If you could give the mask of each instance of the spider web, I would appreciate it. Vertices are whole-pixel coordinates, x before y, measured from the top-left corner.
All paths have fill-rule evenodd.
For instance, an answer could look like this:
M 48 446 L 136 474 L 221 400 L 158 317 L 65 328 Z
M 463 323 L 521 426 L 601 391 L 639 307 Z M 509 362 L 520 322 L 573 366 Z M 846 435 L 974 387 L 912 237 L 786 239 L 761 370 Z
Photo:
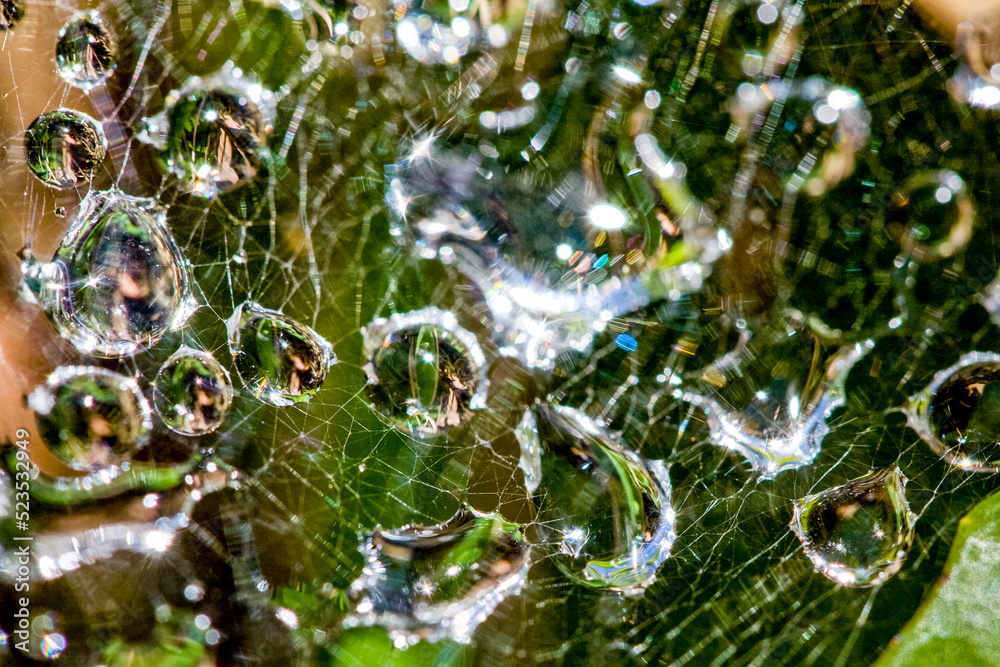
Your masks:
M 4 245 L 11 253 L 29 241 L 41 258 L 52 254 L 85 193 L 48 190 L 28 175 L 21 137 L 38 113 L 65 105 L 99 117 L 110 138 L 110 158 L 92 188 L 117 187 L 168 204 L 170 228 L 191 262 L 200 307 L 185 328 L 117 367 L 148 387 L 161 363 L 183 343 L 209 351 L 229 366 L 225 319 L 248 298 L 309 324 L 332 343 L 340 360 L 310 403 L 275 409 L 240 391 L 223 428 L 198 444 L 239 472 L 240 485 L 205 497 L 170 550 L 156 558 L 121 553 L 41 586 L 37 604 L 60 611 L 69 643 L 64 662 L 90 665 L 113 640 L 165 641 L 157 614 L 164 604 L 208 616 L 222 636 L 211 648 L 220 664 L 305 663 L 370 664 L 383 660 L 489 664 L 855 665 L 871 663 L 912 614 L 941 571 L 958 519 L 996 484 L 992 476 L 957 472 L 938 459 L 894 409 L 966 350 L 1000 350 L 1000 332 L 974 297 L 996 274 L 992 235 L 996 120 L 952 103 L 946 86 L 958 63 L 951 41 L 930 30 L 909 3 L 788 3 L 802 16 L 785 77 L 821 76 L 859 91 L 869 112 L 872 137 L 852 174 L 825 197 L 799 199 L 781 250 L 776 218 L 740 234 L 742 211 L 778 209 L 780 202 L 748 180 L 782 139 L 734 142 L 727 103 L 736 83 L 738 29 L 719 35 L 712 26 L 730 5 L 714 2 L 642 6 L 629 3 L 512 3 L 503 10 L 529 17 L 514 24 L 504 57 L 474 53 L 454 68 L 419 65 L 392 41 L 393 9 L 372 3 L 312 5 L 221 2 L 100 3 L 120 38 L 121 56 L 112 84 L 85 97 L 59 82 L 49 65 L 59 26 L 81 7 L 66 1 L 31 2 L 24 23 L 4 35 L 2 116 Z M 490 406 L 454 435 L 420 440 L 392 427 L 367 402 L 361 329 L 376 317 L 432 306 L 450 311 L 488 347 L 491 321 L 479 288 L 448 265 L 393 243 L 385 200 L 384 167 L 401 161 L 420 139 L 444 148 L 484 140 L 478 113 L 500 107 L 529 75 L 541 84 L 543 100 L 565 106 L 543 159 L 528 166 L 526 180 L 551 188 L 559 169 L 581 158 L 575 147 L 596 113 L 607 113 L 597 81 L 624 53 L 643 69 L 643 87 L 677 101 L 653 129 L 688 167 L 690 188 L 730 227 L 738 260 L 722 261 L 700 293 L 670 298 L 609 322 L 587 351 L 562 353 L 548 376 L 492 353 Z M 567 579 L 543 547 L 552 532 L 526 491 L 514 427 L 535 398 L 577 407 L 615 431 L 642 457 L 669 462 L 677 538 L 653 585 L 637 599 L 595 591 Z M 741 455 L 712 443 L 705 413 L 668 392 L 667 370 L 693 373 L 734 348 L 738 318 L 753 332 L 772 330 L 792 308 L 816 315 L 854 340 L 876 337 L 875 349 L 855 365 L 818 457 L 809 465 L 762 480 Z M 539 547 L 524 590 L 504 601 L 476 630 L 471 644 L 421 644 L 402 653 L 376 630 L 344 631 L 345 590 L 361 571 L 360 535 L 375 529 L 445 522 L 465 504 L 524 525 Z M 249 184 L 210 202 L 185 194 L 158 168 L 154 149 L 129 139 L 190 76 L 211 74 L 229 60 L 279 96 L 266 173 Z M 915 541 L 902 571 L 874 589 L 839 588 L 814 571 L 788 527 L 794 500 L 895 463 L 906 473 L 909 505 L 919 516 Z M 977 235 L 962 258 L 929 267 L 904 327 L 886 328 L 898 304 L 888 269 L 879 269 L 889 199 L 912 172 L 945 166 L 962 174 L 977 204 Z M 11 323 L 38 336 L 21 361 L 8 343 L 3 364 L 12 384 L 28 391 L 51 367 L 80 360 L 13 292 L 11 272 L 4 303 Z M 744 380 L 762 386 L 781 356 L 764 335 L 752 339 L 747 357 L 762 362 Z M 560 96 L 561 73 L 571 57 L 586 64 L 590 84 Z M 531 134 L 519 131 L 489 140 L 500 153 L 516 155 Z M 194 581 L 207 592 L 196 602 L 177 595 Z M 295 610 L 295 627 L 275 621 L 275 608 Z M 600 153 L 602 174 L 616 170 L 611 152 Z M 59 511 L 90 518 L 93 506 Z M 637 341 L 633 351 L 618 344 L 620 333 Z M 628 40 L 614 36 L 618 25 L 628 26 Z

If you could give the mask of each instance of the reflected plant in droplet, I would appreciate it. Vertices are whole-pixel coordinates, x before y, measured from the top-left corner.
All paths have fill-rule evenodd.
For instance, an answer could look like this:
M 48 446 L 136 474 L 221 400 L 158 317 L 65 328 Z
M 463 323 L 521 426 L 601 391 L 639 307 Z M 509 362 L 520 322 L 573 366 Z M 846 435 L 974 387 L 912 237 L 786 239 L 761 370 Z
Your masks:
M 484 407 L 488 388 L 485 357 L 474 335 L 458 325 L 454 314 L 434 308 L 427 308 L 375 320 L 364 329 L 368 394 L 374 405 L 389 419 L 404 429 L 429 434 L 443 431 L 467 421 L 475 410 Z
M 109 357 L 129 355 L 154 344 L 168 332 L 183 325 L 194 308 L 194 301 L 189 295 L 189 264 L 166 226 L 166 213 L 154 200 L 129 196 L 117 190 L 89 193 L 51 263 L 40 263 L 27 250 L 23 252 L 22 272 L 25 291 L 38 301 L 63 336 L 82 352 Z
M 306 401 L 321 387 L 329 369 L 337 361 L 329 342 L 313 330 L 277 311 L 266 309 L 253 302 L 247 302 L 239 306 L 228 321 L 229 345 L 237 371 L 245 387 L 256 397 L 280 407 Z
M 376 530 L 361 549 L 367 560 L 362 575 L 349 586 L 355 610 L 344 622 L 345 627 L 382 625 L 400 647 L 420 640 L 433 641 L 446 638 L 462 643 L 469 643 L 476 628 L 504 599 L 521 591 L 529 565 L 530 548 L 519 527 L 495 514 L 483 514 L 463 507 L 450 521 L 434 526 L 409 525 L 395 530 Z
M 795 503 L 791 528 L 802 542 L 804 551 L 813 562 L 817 570 L 835 582 L 846 586 L 867 587 L 882 583 L 899 570 L 912 543 L 916 516 L 910 511 L 905 494 L 906 479 L 895 465 L 801 499 Z
M 229 374 L 211 354 L 184 346 L 167 359 L 158 372 L 154 386 L 154 406 L 161 419 L 171 429 L 181 434 L 195 436 L 210 433 L 221 425 L 232 402 L 233 392 Z
M 667 468 L 662 462 L 644 460 L 621 446 L 611 434 L 578 410 L 559 406 L 537 405 L 535 409 L 538 432 L 543 448 L 541 459 L 542 477 L 537 496 L 541 500 L 540 521 L 553 529 L 560 553 L 555 563 L 571 578 L 588 586 L 616 591 L 631 595 L 640 594 L 654 579 L 657 571 L 669 555 L 675 536 L 674 529 L 675 515 L 670 503 L 670 485 Z
M 109 78 L 115 69 L 118 56 L 118 44 L 116 38 L 100 13 L 95 10 L 77 14 L 61 29 L 56 47 L 56 64 L 59 75 L 67 82 L 85 91 L 103 83 Z
M 209 79 L 190 78 L 180 90 L 168 94 L 165 112 L 146 120 L 147 127 L 138 137 L 159 148 L 166 168 L 178 178 L 184 190 L 208 198 L 234 189 L 250 181 L 260 172 L 268 155 L 267 140 L 271 130 L 274 97 L 271 92 L 246 80 L 239 69 L 228 63 L 221 73 Z
M 974 472 L 997 472 L 1000 468 L 1000 355 L 982 352 L 972 352 L 964 355 L 953 365 L 937 373 L 927 387 L 908 399 L 905 410 L 909 424 L 937 454 L 953 465 Z
M 43 114 L 34 120 L 26 131 L 26 153 L 28 166 L 32 173 L 49 186 L 60 189 L 72 188 L 89 182 L 104 160 L 107 148 L 107 139 L 99 123 L 88 115 L 78 111 L 60 108 Z
M 58 458 L 73 469 L 88 472 L 121 467 L 129 461 L 134 453 L 146 443 L 151 425 L 150 408 L 134 380 L 112 371 L 93 366 L 69 366 L 58 369 L 28 396 L 28 405 L 34 410 L 45 445 Z

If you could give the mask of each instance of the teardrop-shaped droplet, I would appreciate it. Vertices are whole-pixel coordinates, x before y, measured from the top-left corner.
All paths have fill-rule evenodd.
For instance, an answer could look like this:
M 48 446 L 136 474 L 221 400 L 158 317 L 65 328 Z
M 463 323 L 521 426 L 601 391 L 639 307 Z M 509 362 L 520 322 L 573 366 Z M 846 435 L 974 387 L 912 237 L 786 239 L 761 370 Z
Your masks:
M 974 221 L 974 207 L 961 177 L 953 171 L 939 170 L 919 173 L 907 180 L 903 188 L 893 195 L 893 206 L 890 212 L 889 223 L 899 240 L 904 252 L 916 259 L 950 257 L 964 248 L 972 237 Z
M 211 354 L 183 346 L 165 362 L 157 374 L 154 390 L 154 407 L 166 425 L 178 433 L 195 436 L 210 433 L 221 425 L 232 402 L 233 392 L 229 374 Z
M 394 530 L 377 530 L 362 548 L 367 560 L 362 575 L 349 586 L 356 607 L 344 623 L 346 627 L 379 625 L 385 627 L 400 647 L 420 640 L 433 641 L 446 638 L 468 644 L 477 626 L 505 599 L 521 590 L 528 570 L 530 549 L 519 527 L 495 514 L 482 514 L 470 509 L 461 509 L 451 520 L 435 526 L 413 525 Z
M 312 329 L 276 311 L 264 308 L 252 302 L 247 302 L 238 307 L 228 322 L 229 344 L 237 371 L 244 385 L 254 396 L 278 406 L 284 406 L 306 401 L 319 389 L 326 377 L 328 370 L 336 361 L 331 344 Z
M 41 434 L 47 448 L 64 463 L 77 470 L 90 472 L 114 467 L 119 468 L 130 460 L 133 454 L 145 444 L 151 424 L 149 405 L 133 379 L 99 367 L 85 366 L 69 366 L 58 369 L 28 396 L 28 404 L 36 414 Z
M 104 160 L 107 148 L 107 139 L 99 123 L 88 115 L 78 111 L 62 108 L 43 114 L 34 120 L 26 131 L 26 154 L 28 166 L 32 173 L 49 186 L 60 189 L 71 188 L 88 183 Z
M 982 352 L 971 352 L 962 356 L 957 363 L 935 375 L 933 381 L 922 391 L 909 398 L 906 409 L 909 424 L 930 446 L 933 450 L 952 465 L 975 472 L 997 472 L 1000 468 L 1000 355 Z
M 191 313 L 193 304 L 188 292 L 189 266 L 167 227 L 165 211 L 154 200 L 132 197 L 116 190 L 91 193 L 83 202 L 76 219 L 64 238 L 51 263 L 42 264 L 26 253 L 22 267 L 25 286 L 38 300 L 63 336 L 82 352 L 110 357 L 128 355 L 154 344 L 167 332 L 182 325 Z
M 392 422 L 405 429 L 423 433 L 437 433 L 461 424 L 471 416 L 473 411 L 484 406 L 488 385 L 485 357 L 474 335 L 458 325 L 454 314 L 433 307 L 372 321 L 364 330 L 366 356 L 368 360 L 365 370 L 369 377 L 368 394 L 376 408 Z
M 188 81 L 181 90 L 173 92 L 167 97 L 165 114 L 149 119 L 147 130 L 141 137 L 160 148 L 168 169 L 179 178 L 181 188 L 210 199 L 220 192 L 229 191 L 253 179 L 261 169 L 266 158 L 273 95 L 259 85 L 247 82 L 235 67 L 227 66 L 219 76 L 204 80 L 196 77 Z
M 27 4 L 25 0 L 0 0 L 0 31 L 8 31 L 13 29 L 24 17 Z
M 541 499 L 540 522 L 553 529 L 561 554 L 555 561 L 570 577 L 587 585 L 632 594 L 641 593 L 653 580 L 659 568 L 668 557 L 675 537 L 674 529 L 675 515 L 670 505 L 670 485 L 667 468 L 660 461 L 646 461 L 621 446 L 615 437 L 580 411 L 565 407 L 540 405 L 535 408 L 539 435 L 544 451 L 541 458 L 542 478 L 537 497 Z
M 675 390 L 674 396 L 705 409 L 715 443 L 743 454 L 764 479 L 772 478 L 781 471 L 798 468 L 811 462 L 820 450 L 821 443 L 829 430 L 825 420 L 844 402 L 843 383 L 854 364 L 874 346 L 870 341 L 840 348 L 827 346 L 808 331 L 800 331 L 782 340 L 756 341 L 708 366 L 688 388 Z
M 882 583 L 900 569 L 912 543 L 915 517 L 910 511 L 905 494 L 906 479 L 895 465 L 799 500 L 795 504 L 791 528 L 802 542 L 805 554 L 812 560 L 817 570 L 839 584 L 854 587 L 866 587 Z
M 56 59 L 57 71 L 61 77 L 69 83 L 85 91 L 103 83 L 110 77 L 115 68 L 118 55 L 117 39 L 99 12 L 94 10 L 77 14 L 61 29 L 56 47 Z

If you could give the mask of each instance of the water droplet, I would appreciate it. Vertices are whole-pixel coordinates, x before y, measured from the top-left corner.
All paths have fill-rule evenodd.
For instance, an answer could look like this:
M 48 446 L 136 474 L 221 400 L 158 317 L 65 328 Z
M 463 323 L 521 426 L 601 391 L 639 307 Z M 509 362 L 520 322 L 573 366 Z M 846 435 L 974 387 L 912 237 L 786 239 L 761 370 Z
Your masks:
M 174 91 L 167 98 L 165 115 L 150 119 L 144 138 L 160 147 L 168 169 L 179 178 L 181 187 L 187 191 L 209 198 L 221 192 L 229 191 L 253 179 L 261 169 L 268 154 L 267 141 L 271 128 L 273 95 L 259 85 L 249 83 L 230 65 L 219 75 L 206 81 L 196 77 L 187 82 L 180 91 Z M 153 137 L 159 133 L 166 137 Z
M 56 47 L 56 59 L 57 71 L 61 77 L 69 83 L 85 91 L 103 83 L 110 77 L 115 68 L 118 55 L 118 46 L 116 38 L 100 14 L 97 10 L 78 13 L 61 29 Z
M 533 494 L 537 491 L 542 475 L 541 451 L 542 447 L 539 436 L 537 424 L 534 414 L 531 410 L 527 410 L 515 430 L 515 435 L 521 447 L 521 453 L 519 459 L 519 466 L 524 475 L 526 489 L 529 494 Z
M 40 519 L 32 524 L 32 544 L 28 578 L 33 582 L 54 580 L 83 567 L 108 559 L 121 558 L 123 552 L 131 552 L 152 559 L 168 550 L 179 532 L 188 527 L 195 507 L 203 496 L 227 486 L 226 474 L 201 471 L 188 476 L 188 484 L 160 493 L 158 503 L 150 508 L 145 505 L 142 496 L 125 496 L 117 499 L 118 509 L 109 514 L 107 503 L 94 503 L 95 497 L 79 499 L 73 508 L 73 522 Z M 19 564 L 15 550 L 0 550 L 0 580 L 12 583 Z
M 285 406 L 306 401 L 319 389 L 326 377 L 328 370 L 336 361 L 331 344 L 313 330 L 277 311 L 266 309 L 252 302 L 247 302 L 239 306 L 228 321 L 229 343 L 238 373 L 245 387 L 256 397 L 278 406 Z
M 957 363 L 936 374 L 932 382 L 922 391 L 909 398 L 906 409 L 909 425 L 929 444 L 932 449 L 950 463 L 960 468 L 976 472 L 997 472 L 1000 467 L 1000 371 L 1000 355 L 982 352 L 971 352 L 962 356 Z
M 25 0 L 0 0 L 0 31 L 8 31 L 13 29 L 24 17 L 26 10 L 26 4 Z
M 491 312 L 500 351 L 507 356 L 515 356 L 530 366 L 548 368 L 562 349 L 585 350 L 592 342 L 596 324 L 648 303 L 647 287 L 637 278 L 646 264 L 646 250 L 660 248 L 660 237 L 626 205 L 598 199 L 583 173 L 573 169 L 557 174 L 546 174 L 548 196 L 539 197 L 538 173 L 509 172 L 499 162 L 471 152 L 439 146 L 440 137 L 430 135 L 413 139 L 402 162 L 386 167 L 386 197 L 393 220 L 392 233 L 401 245 L 415 243 L 420 253 L 439 256 L 480 286 Z M 695 261 L 689 268 L 696 273 L 701 270 Z M 689 282 L 700 285 L 700 273 Z
M 974 224 L 974 207 L 961 177 L 953 171 L 939 170 L 919 173 L 909 178 L 902 189 L 894 194 L 889 219 L 890 226 L 899 240 L 904 252 L 918 260 L 925 258 L 948 258 L 964 248 L 971 238 Z
M 811 462 L 820 450 L 821 443 L 829 430 L 825 420 L 844 402 L 843 384 L 854 363 L 874 347 L 871 341 L 840 348 L 827 346 L 809 332 L 803 331 L 782 340 L 762 340 L 724 357 L 704 369 L 693 385 L 693 390 L 679 389 L 675 396 L 701 407 L 707 414 L 714 442 L 742 454 L 765 479 L 773 478 L 779 472 L 800 467 Z
M 488 388 L 485 357 L 474 335 L 458 325 L 454 314 L 434 308 L 427 308 L 375 320 L 363 330 L 367 363 L 365 370 L 369 377 L 368 394 L 374 405 L 390 420 L 405 429 L 423 433 L 434 433 L 443 431 L 467 421 L 474 410 L 484 407 Z
M 163 422 L 172 430 L 185 435 L 201 435 L 212 432 L 222 424 L 233 397 L 231 381 L 228 373 L 211 354 L 184 346 L 173 354 L 163 365 L 157 374 L 154 391 L 154 405 Z
M 189 265 L 167 228 L 165 211 L 154 200 L 132 197 L 116 190 L 90 193 L 82 204 L 75 221 L 64 238 L 51 263 L 43 264 L 26 252 L 22 266 L 25 287 L 38 301 L 64 337 L 82 352 L 110 357 L 129 355 L 154 344 L 167 332 L 182 325 L 193 310 L 194 302 L 188 295 Z
M 32 173 L 49 186 L 61 189 L 73 188 L 90 181 L 94 173 L 104 160 L 107 147 L 107 139 L 99 123 L 88 115 L 78 111 L 61 108 L 44 114 L 34 120 L 26 131 L 26 153 L 28 165 Z
M 362 549 L 367 561 L 362 575 L 351 584 L 350 591 L 355 604 L 354 612 L 344 621 L 345 627 L 380 625 L 386 628 L 394 641 L 405 646 L 420 640 L 433 641 L 445 638 L 468 644 L 475 629 L 504 599 L 521 591 L 528 570 L 530 549 L 517 525 L 506 521 L 496 514 L 482 514 L 470 509 L 461 509 L 451 520 L 435 526 L 413 525 L 394 530 L 377 530 Z
M 555 561 L 570 577 L 587 585 L 632 594 L 641 593 L 653 580 L 659 568 L 669 555 L 674 538 L 674 513 L 670 505 L 670 485 L 667 468 L 659 461 L 646 461 L 621 446 L 613 435 L 579 411 L 571 408 L 539 405 L 535 409 L 539 435 L 545 451 L 541 458 L 542 478 L 537 495 L 541 500 L 540 521 L 553 529 L 561 554 Z
M 59 368 L 28 396 L 28 404 L 36 414 L 43 440 L 50 451 L 63 462 L 76 470 L 95 471 L 107 468 L 121 468 L 147 440 L 151 422 L 149 406 L 134 380 L 115 372 L 93 366 L 69 366 Z
M 67 213 L 67 209 L 64 207 L 56 207 L 54 210 L 54 215 L 58 218 L 64 218 Z
M 791 528 L 802 542 L 804 551 L 818 571 L 839 584 L 854 587 L 867 587 L 882 583 L 899 570 L 912 543 L 915 517 L 910 511 L 905 495 L 906 479 L 895 465 L 819 493 L 806 496 L 795 503 Z

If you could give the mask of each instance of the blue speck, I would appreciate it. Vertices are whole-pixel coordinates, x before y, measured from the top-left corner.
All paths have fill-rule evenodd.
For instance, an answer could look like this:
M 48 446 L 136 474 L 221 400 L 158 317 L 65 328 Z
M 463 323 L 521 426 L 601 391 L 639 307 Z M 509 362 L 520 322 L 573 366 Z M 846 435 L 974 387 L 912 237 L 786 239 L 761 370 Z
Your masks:
M 615 340 L 618 347 L 628 352 L 634 352 L 638 346 L 636 339 L 627 333 L 622 333 L 617 336 Z

